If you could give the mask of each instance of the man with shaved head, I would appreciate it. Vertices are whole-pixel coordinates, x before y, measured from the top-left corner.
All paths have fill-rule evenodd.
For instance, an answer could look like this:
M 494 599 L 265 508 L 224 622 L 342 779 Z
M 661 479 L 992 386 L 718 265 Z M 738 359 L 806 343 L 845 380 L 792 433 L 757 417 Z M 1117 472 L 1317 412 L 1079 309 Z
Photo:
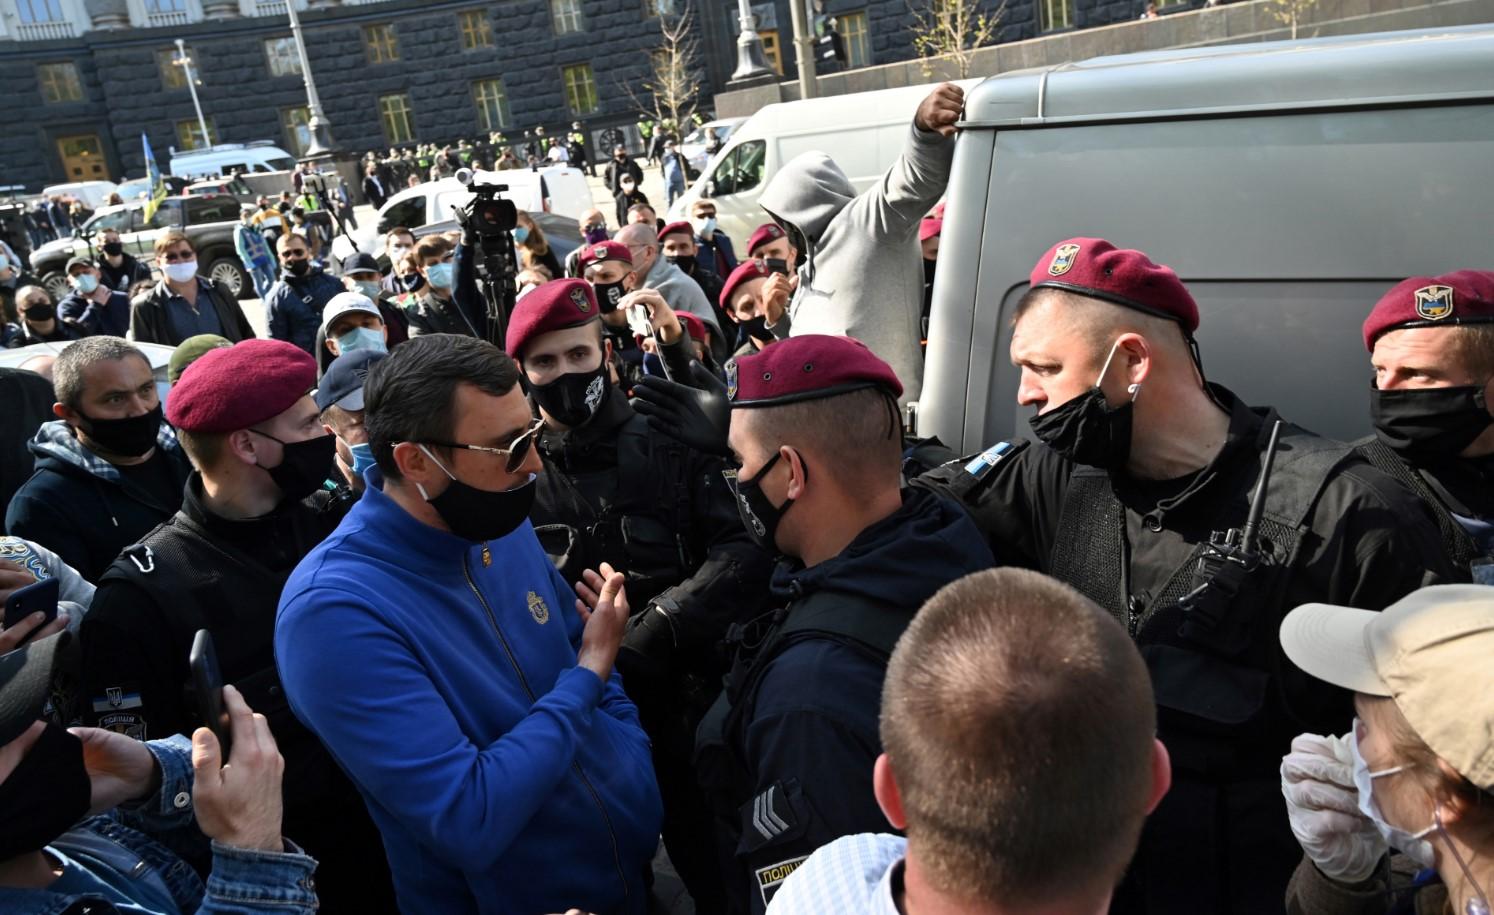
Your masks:
M 656 229 L 651 224 L 632 224 L 621 229 L 615 237 L 618 242 L 628 247 L 634 268 L 641 280 L 641 287 L 658 291 L 674 312 L 690 312 L 707 324 L 713 335 L 720 337 L 721 329 L 715 314 L 700 286 L 678 267 L 662 257 L 659 238 Z

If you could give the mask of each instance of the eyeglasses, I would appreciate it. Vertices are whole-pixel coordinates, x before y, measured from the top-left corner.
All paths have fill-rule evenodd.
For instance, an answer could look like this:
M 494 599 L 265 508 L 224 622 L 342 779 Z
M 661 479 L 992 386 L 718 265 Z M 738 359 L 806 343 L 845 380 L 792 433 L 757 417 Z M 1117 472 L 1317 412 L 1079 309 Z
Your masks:
M 172 251 L 168 251 L 161 256 L 164 261 L 168 263 L 172 263 L 188 261 L 195 259 L 195 252 L 191 251 L 182 252 Z
M 513 440 L 508 448 L 502 448 L 438 441 L 432 441 L 427 443 L 435 446 L 481 452 L 486 454 L 507 456 L 505 467 L 506 472 L 515 474 L 524 463 L 534 443 L 536 434 L 543 426 L 543 421 L 537 419 Z

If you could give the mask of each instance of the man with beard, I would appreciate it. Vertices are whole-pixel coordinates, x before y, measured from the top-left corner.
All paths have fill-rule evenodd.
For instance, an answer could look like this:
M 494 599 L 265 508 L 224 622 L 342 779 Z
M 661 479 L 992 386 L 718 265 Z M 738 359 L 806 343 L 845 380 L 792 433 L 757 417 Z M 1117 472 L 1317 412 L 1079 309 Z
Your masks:
M 271 338 L 295 344 L 309 354 L 315 354 L 317 333 L 322 323 L 323 311 L 331 298 L 345 291 L 342 283 L 311 263 L 311 251 L 304 236 L 292 233 L 281 237 L 276 246 L 283 270 L 282 276 L 265 298 L 266 315 Z
M 530 395 L 544 424 L 538 443 L 544 467 L 531 517 L 542 544 L 568 582 L 604 562 L 626 573 L 630 605 L 637 607 L 616 662 L 650 736 L 665 809 L 664 840 L 673 862 L 702 911 L 721 911 L 725 902 L 713 855 L 711 819 L 695 781 L 691 761 L 695 723 L 713 698 L 724 669 L 716 650 L 730 625 L 748 620 L 761 607 L 769 565 L 768 556 L 751 542 L 738 519 L 721 457 L 697 452 L 651 430 L 607 377 L 602 326 L 593 290 L 581 280 L 557 280 L 536 288 L 516 304 L 505 344 L 530 382 Z M 649 309 L 662 350 L 689 347 L 680 323 L 661 298 L 645 290 L 622 299 L 623 309 L 635 303 Z

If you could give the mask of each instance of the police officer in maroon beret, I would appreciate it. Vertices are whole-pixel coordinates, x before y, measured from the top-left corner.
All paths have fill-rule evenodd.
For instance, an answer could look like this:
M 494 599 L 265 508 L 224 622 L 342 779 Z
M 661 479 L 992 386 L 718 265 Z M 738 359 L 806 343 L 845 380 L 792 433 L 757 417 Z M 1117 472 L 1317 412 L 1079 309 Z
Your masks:
M 1349 693 L 1314 682 L 1281 656 L 1276 633 L 1285 612 L 1301 603 L 1322 602 L 1377 610 L 1421 586 L 1460 577 L 1443 550 L 1429 512 L 1407 489 L 1342 446 L 1283 422 L 1258 524 L 1246 523 L 1279 414 L 1250 406 L 1204 376 L 1194 336 L 1200 322 L 1197 304 L 1173 270 L 1098 238 L 1072 238 L 1054 246 L 1039 259 L 1016 310 L 1010 358 L 1020 370 L 1018 403 L 1037 409 L 1030 426 L 1038 441 L 1011 440 L 931 472 L 918 483 L 962 499 L 1002 561 L 1043 571 L 1077 588 L 1125 623 L 1149 663 L 1158 708 L 1159 736 L 1171 754 L 1175 784 L 1147 824 L 1131 873 L 1117 894 L 1111 912 L 1257 913 L 1282 911 L 1286 884 L 1301 855 L 1281 801 L 1279 767 L 1296 733 L 1344 733 L 1352 715 Z
M 285 761 L 285 833 L 318 859 L 317 890 L 327 911 L 394 912 L 393 893 L 381 840 L 358 793 L 318 740 L 290 713 L 275 665 L 273 632 L 280 591 L 296 564 L 336 527 L 350 502 L 314 507 L 308 499 L 329 485 L 336 439 L 325 432 L 310 391 L 316 380 L 315 359 L 292 343 L 255 338 L 202 355 L 171 391 L 166 413 L 195 469 L 187 483 L 181 511 L 125 551 L 104 574 L 81 633 L 86 722 L 144 740 L 191 732 L 202 725 L 190 687 L 189 655 L 197 629 L 212 632 L 224 681 L 235 685 L 252 707 L 266 715 Z
M 734 631 L 728 642 L 736 656 L 723 693 L 700 728 L 698 769 L 720 821 L 720 846 L 735 911 L 761 913 L 782 881 L 817 848 L 839 837 L 888 828 L 872 792 L 871 770 L 880 748 L 878 714 L 883 676 L 893 645 L 923 602 L 944 585 L 994 563 L 974 524 L 953 499 L 901 486 L 902 430 L 897 402 L 903 387 L 889 366 L 858 341 L 845 337 L 803 334 L 728 363 L 729 445 L 738 466 L 733 481 L 741 524 L 761 547 L 782 557 L 772 576 L 773 611 Z
M 1435 515 L 1447 552 L 1481 584 L 1494 584 L 1494 398 L 1494 272 L 1465 270 L 1436 277 L 1412 277 L 1399 283 L 1382 297 L 1364 323 L 1363 332 L 1375 375 L 1370 409 L 1376 435 L 1360 443 L 1359 451 L 1377 467 L 1405 483 L 1424 499 Z
M 629 602 L 636 609 L 616 663 L 650 737 L 665 810 L 663 836 L 672 861 L 702 911 L 720 911 L 726 904 L 711 842 L 711 820 L 691 765 L 695 725 L 716 694 L 725 668 L 716 650 L 731 625 L 747 620 L 762 610 L 771 560 L 739 524 L 723 458 L 653 433 L 608 376 L 602 316 L 590 284 L 569 278 L 542 284 L 517 302 L 511 317 L 505 347 L 526 375 L 530 397 L 544 424 L 537 441 L 544 468 L 530 515 L 539 540 L 567 581 L 578 581 L 583 571 L 606 564 L 626 573 Z M 676 377 L 688 378 L 693 362 L 683 326 L 659 295 L 642 289 L 616 300 L 623 309 L 636 302 L 649 308 L 657 327 L 658 351 Z

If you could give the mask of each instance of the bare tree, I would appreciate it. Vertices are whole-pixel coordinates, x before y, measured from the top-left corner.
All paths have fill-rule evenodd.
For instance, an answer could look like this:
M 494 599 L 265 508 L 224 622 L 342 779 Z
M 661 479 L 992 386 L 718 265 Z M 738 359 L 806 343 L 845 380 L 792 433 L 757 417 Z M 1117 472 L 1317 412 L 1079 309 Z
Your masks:
M 1305 19 L 1310 10 L 1317 6 L 1318 0 L 1269 0 L 1266 6 L 1266 12 L 1279 23 L 1290 27 L 1290 37 L 1294 39 L 1298 38 L 1298 29 L 1300 21 Z
M 909 0 L 909 11 L 913 14 L 912 43 L 926 77 L 932 75 L 937 60 L 946 59 L 952 62 L 959 78 L 969 78 L 974 50 L 991 43 L 995 38 L 1006 9 L 1005 0 L 993 10 L 984 9 L 982 0 Z
M 700 45 L 699 36 L 694 27 L 694 11 L 687 1 L 677 15 L 672 10 L 673 4 L 665 0 L 656 0 L 658 11 L 657 17 L 661 39 L 660 44 L 645 51 L 649 60 L 649 76 L 637 86 L 642 92 L 637 92 L 631 84 L 624 83 L 623 87 L 639 112 L 662 126 L 668 123 L 676 130 L 683 131 L 687 129 L 698 106 L 703 79 L 699 53 Z

